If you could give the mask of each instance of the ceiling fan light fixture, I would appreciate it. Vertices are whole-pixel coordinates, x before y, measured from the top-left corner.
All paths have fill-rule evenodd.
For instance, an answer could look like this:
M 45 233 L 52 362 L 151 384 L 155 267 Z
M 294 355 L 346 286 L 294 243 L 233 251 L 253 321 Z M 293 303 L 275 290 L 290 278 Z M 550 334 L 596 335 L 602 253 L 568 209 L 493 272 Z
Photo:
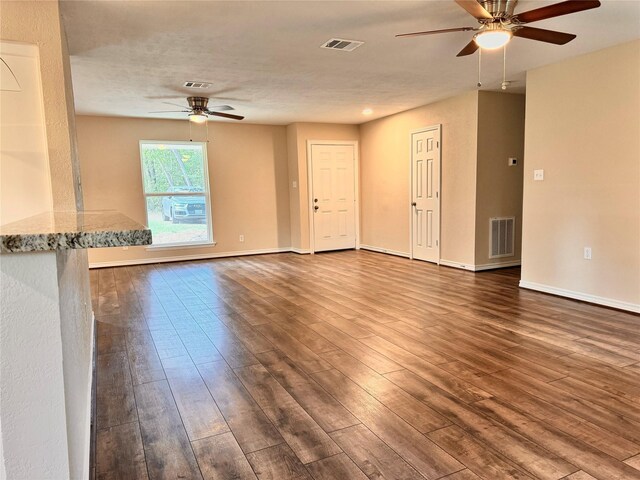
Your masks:
M 206 115 L 202 112 L 194 112 L 190 114 L 189 115 L 189 120 L 194 123 L 199 124 L 205 123 L 207 120 L 207 115 Z
M 474 41 L 480 48 L 490 50 L 501 48 L 509 42 L 512 37 L 512 33 L 510 30 L 502 29 L 492 29 L 477 33 L 474 37 Z

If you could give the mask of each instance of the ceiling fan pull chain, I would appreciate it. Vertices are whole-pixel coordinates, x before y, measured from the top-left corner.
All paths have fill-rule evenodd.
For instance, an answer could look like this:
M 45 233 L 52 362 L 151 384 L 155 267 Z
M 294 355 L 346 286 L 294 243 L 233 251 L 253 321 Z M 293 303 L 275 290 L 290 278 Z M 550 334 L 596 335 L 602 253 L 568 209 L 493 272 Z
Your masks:
M 481 87 L 482 86 L 481 79 L 481 63 L 482 53 L 482 49 L 479 49 L 478 62 L 478 78 L 477 87 Z
M 501 86 L 502 90 L 506 90 L 508 85 L 508 83 L 506 80 L 506 53 L 507 45 L 505 44 L 503 48 L 503 81 Z

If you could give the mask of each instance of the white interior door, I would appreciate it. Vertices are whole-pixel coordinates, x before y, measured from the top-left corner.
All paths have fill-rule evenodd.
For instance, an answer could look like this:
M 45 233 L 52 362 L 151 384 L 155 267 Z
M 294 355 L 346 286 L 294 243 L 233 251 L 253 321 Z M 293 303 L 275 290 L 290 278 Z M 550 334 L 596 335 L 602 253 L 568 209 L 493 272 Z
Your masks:
M 411 134 L 411 154 L 412 215 L 412 257 L 416 259 L 439 263 L 439 256 L 440 213 L 439 203 L 440 191 L 440 126 Z
M 333 145 L 311 144 L 311 190 L 314 251 L 321 251 L 356 248 L 355 172 L 355 145 Z

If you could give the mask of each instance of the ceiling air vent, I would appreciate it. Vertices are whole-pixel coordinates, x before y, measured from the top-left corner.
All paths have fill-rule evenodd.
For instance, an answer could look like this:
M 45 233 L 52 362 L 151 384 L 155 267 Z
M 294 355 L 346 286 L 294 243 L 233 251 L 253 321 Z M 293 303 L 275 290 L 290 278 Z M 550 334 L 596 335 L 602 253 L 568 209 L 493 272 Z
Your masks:
M 212 84 L 210 83 L 202 82 L 188 81 L 184 83 L 184 87 L 195 89 L 203 89 L 210 88 Z
M 352 51 L 360 46 L 364 44 L 364 42 L 360 41 L 349 40 L 333 38 L 321 45 L 321 48 L 325 48 L 329 49 L 347 51 Z

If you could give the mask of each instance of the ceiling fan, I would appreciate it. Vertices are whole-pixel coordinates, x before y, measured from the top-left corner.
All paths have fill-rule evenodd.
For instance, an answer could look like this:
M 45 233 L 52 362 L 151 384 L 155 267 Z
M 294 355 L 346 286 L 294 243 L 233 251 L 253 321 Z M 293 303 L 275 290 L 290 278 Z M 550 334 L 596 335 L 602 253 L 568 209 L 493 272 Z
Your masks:
M 601 3 L 597 0 L 569 0 L 517 14 L 513 14 L 518 0 L 454 0 L 458 4 L 476 19 L 480 25 L 476 27 L 465 27 L 400 34 L 395 37 L 407 37 L 465 31 L 477 31 L 472 40 L 457 54 L 458 57 L 472 54 L 480 48 L 487 49 L 500 48 L 510 41 L 512 37 L 518 37 L 560 45 L 564 45 L 574 39 L 576 35 L 567 33 L 524 26 L 525 24 L 600 7 Z
M 181 105 L 169 102 L 163 102 L 163 103 L 180 107 L 186 110 L 172 111 L 163 111 L 149 112 L 152 113 L 189 113 L 189 120 L 195 123 L 203 123 L 207 121 L 208 116 L 215 116 L 237 120 L 243 120 L 245 116 L 242 116 L 221 112 L 224 111 L 234 110 L 234 108 L 228 105 L 219 105 L 208 108 L 208 103 L 209 99 L 206 97 L 197 97 L 193 96 L 187 98 L 188 106 Z

